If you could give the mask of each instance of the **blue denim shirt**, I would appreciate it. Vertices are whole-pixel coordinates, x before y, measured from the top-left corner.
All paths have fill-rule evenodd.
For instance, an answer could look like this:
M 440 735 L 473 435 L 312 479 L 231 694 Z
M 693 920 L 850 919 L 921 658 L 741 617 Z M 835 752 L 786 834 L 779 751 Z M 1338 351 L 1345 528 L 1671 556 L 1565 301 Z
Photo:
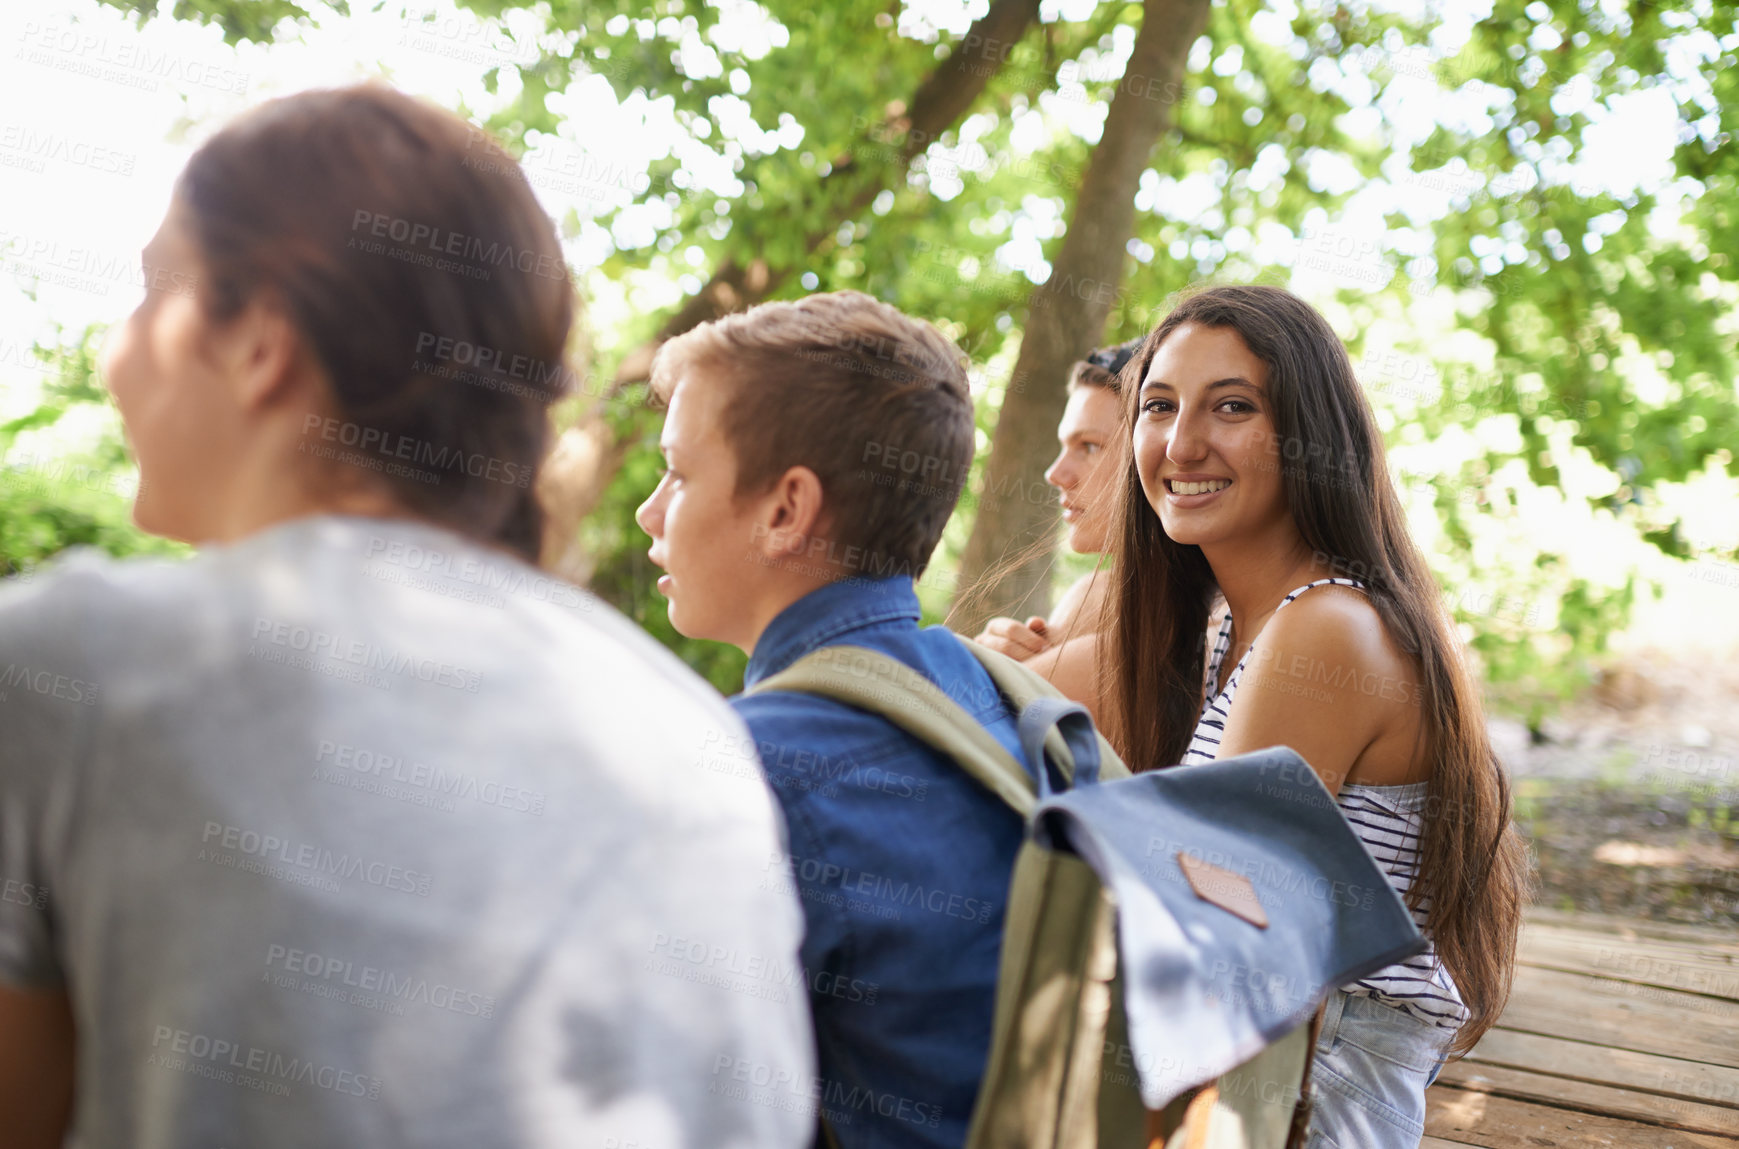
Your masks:
M 843 1149 L 962 1145 L 988 1054 L 1004 914 L 1013 863 L 1024 834 L 1023 820 L 954 762 L 878 716 L 809 694 L 772 692 L 731 700 L 753 733 L 766 774 L 788 821 L 790 858 L 773 866 L 797 889 L 808 925 L 801 951 L 815 1020 L 821 1079 L 817 1104 Z M 810 593 L 777 616 L 763 635 L 746 670 L 750 686 L 823 646 L 849 644 L 872 648 L 910 666 L 945 690 L 1019 759 L 1017 724 L 988 675 L 954 635 L 940 627 L 919 628 L 919 604 L 910 578 L 848 579 Z

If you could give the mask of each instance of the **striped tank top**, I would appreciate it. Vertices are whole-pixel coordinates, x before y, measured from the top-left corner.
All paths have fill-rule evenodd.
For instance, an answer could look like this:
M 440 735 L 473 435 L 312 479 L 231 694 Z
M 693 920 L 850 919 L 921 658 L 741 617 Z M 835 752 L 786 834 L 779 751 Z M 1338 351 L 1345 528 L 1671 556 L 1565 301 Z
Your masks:
M 1396 890 L 1405 899 L 1418 863 L 1418 843 L 1423 823 L 1427 783 L 1396 786 L 1343 785 L 1336 798 L 1338 808 Z M 1470 1016 L 1449 973 L 1438 960 L 1433 946 L 1423 952 L 1341 988 L 1350 994 L 1368 996 L 1430 1024 L 1457 1030 Z M 1203 711 L 1181 765 L 1209 763 L 1216 760 L 1225 725 L 1252 643 L 1217 693 L 1215 689 L 1231 639 L 1233 621 L 1229 612 L 1221 624 L 1206 665 Z M 1285 595 L 1276 612 L 1313 587 L 1325 585 L 1347 586 L 1364 591 L 1362 582 L 1331 577 L 1311 582 Z M 1412 910 L 1416 922 L 1428 939 L 1429 900 Z

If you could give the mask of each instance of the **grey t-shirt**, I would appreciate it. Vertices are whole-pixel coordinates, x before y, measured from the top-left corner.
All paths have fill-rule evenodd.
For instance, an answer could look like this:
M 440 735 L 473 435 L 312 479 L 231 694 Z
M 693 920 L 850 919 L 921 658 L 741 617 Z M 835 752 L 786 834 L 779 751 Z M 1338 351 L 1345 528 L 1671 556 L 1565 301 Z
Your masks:
M 18 988 L 66 983 L 79 1028 L 74 1145 L 158 1149 L 283 1146 L 774 1147 L 807 1145 L 814 1123 L 812 1042 L 798 951 L 802 916 L 788 892 L 765 877 L 784 835 L 758 773 L 716 768 L 716 746 L 749 743 L 739 718 L 673 656 L 597 600 L 501 553 L 414 522 L 323 516 L 292 521 L 179 564 L 75 555 L 24 583 L 0 584 L 0 980 Z

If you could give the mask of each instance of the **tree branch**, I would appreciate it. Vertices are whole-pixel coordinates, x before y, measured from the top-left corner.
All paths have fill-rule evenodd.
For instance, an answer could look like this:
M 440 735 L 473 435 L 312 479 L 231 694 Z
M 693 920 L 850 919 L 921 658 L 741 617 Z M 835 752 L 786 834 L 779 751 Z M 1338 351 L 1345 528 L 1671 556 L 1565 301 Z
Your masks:
M 820 195 L 849 180 L 859 183 L 830 224 L 805 236 L 804 251 L 810 252 L 836 232 L 839 224 L 860 214 L 878 194 L 904 174 L 912 160 L 955 123 L 979 97 L 1038 14 L 1039 0 L 995 0 L 988 12 L 971 26 L 957 49 L 924 80 L 908 104 L 894 105 L 900 109 L 874 136 L 900 135 L 900 147 L 886 149 L 889 163 L 872 168 L 852 160 L 837 164 L 817 185 Z M 658 345 L 705 322 L 747 308 L 767 298 L 801 268 L 771 266 L 759 260 L 745 268 L 728 259 L 715 270 L 708 282 L 667 320 L 655 338 L 626 355 L 615 373 L 614 389 L 644 380 Z
M 817 185 L 819 195 L 849 178 L 862 181 L 828 226 L 806 235 L 803 251 L 812 252 L 836 232 L 840 222 L 857 217 L 884 188 L 891 187 L 913 160 L 979 97 L 1038 14 L 1039 0 L 995 0 L 986 14 L 972 25 L 956 51 L 933 71 L 880 134 L 892 129 L 904 133 L 899 149 L 887 148 L 888 162 L 872 169 L 850 158 L 838 164 Z M 606 431 L 596 410 L 563 434 L 539 484 L 548 515 L 542 556 L 553 571 L 584 582 L 586 560 L 573 545 L 578 524 L 590 513 L 621 466 L 628 445 Z M 745 267 L 730 258 L 715 269 L 709 280 L 666 321 L 655 338 L 634 349 L 620 361 L 610 389 L 611 394 L 646 378 L 660 344 L 701 324 L 764 301 L 800 268 L 795 266 L 773 266 L 758 258 Z

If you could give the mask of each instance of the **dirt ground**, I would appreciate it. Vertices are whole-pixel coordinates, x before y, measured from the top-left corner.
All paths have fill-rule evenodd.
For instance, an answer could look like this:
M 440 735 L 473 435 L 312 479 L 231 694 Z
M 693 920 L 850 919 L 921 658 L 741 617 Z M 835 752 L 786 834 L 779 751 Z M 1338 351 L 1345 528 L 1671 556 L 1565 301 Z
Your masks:
M 1521 723 L 1495 717 L 1491 725 L 1498 752 L 1515 780 L 1517 826 L 1529 841 L 1539 872 L 1535 901 L 1542 906 L 1662 920 L 1739 926 L 1739 658 L 1647 652 L 1634 655 L 1587 696 L 1543 724 L 1544 741 L 1536 741 Z

